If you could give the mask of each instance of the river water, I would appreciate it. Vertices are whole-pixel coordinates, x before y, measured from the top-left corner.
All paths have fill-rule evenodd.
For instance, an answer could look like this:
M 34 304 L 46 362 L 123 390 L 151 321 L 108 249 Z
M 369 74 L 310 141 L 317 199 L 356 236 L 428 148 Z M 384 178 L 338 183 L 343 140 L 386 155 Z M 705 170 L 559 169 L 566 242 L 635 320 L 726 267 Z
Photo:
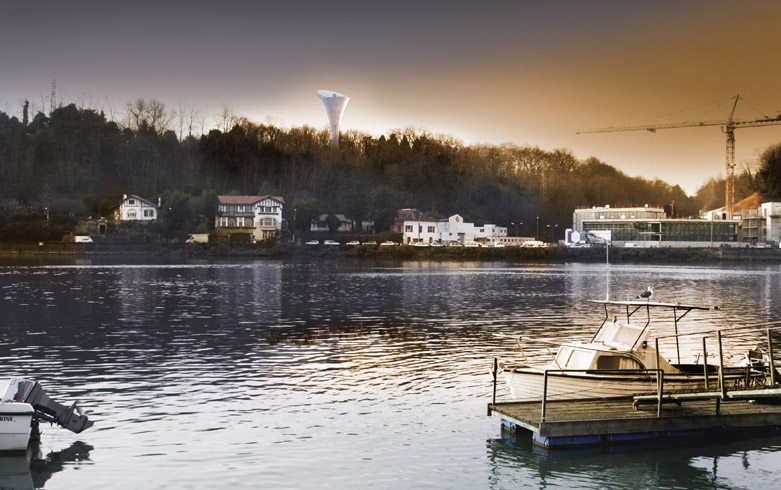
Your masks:
M 116 489 L 221 488 L 773 488 L 781 478 L 781 436 L 736 440 L 549 451 L 533 446 L 529 437 L 512 437 L 501 432 L 499 419 L 485 416 L 492 390 L 489 372 L 493 357 L 518 359 L 517 337 L 529 340 L 529 356 L 543 352 L 540 341 L 588 340 L 605 314 L 588 299 L 630 299 L 652 284 L 656 300 L 721 306 L 722 310 L 685 319 L 696 328 L 781 320 L 781 266 L 707 267 L 612 265 L 608 271 L 600 264 L 519 265 L 503 263 L 361 262 L 333 259 L 319 262 L 257 261 L 162 263 L 105 263 L 89 259 L 65 263 L 0 263 L 0 364 L 4 376 L 23 376 L 39 381 L 52 399 L 67 405 L 77 399 L 96 425 L 79 435 L 44 423 L 41 444 L 31 461 L 21 456 L 0 458 L 0 488 L 112 488 Z M 508 395 L 500 384 L 499 399 Z

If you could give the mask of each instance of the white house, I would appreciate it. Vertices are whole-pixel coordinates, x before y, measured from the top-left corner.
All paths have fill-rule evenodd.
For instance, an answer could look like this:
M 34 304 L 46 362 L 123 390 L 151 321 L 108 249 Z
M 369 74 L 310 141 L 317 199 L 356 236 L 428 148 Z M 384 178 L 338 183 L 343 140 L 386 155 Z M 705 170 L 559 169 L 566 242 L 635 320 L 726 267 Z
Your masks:
M 410 219 L 404 219 L 403 224 L 403 243 L 410 244 L 421 242 L 429 244 L 434 242 L 438 242 L 443 244 L 456 243 L 464 244 L 474 242 L 480 242 L 488 244 L 493 244 L 500 241 L 502 237 L 507 237 L 507 228 L 489 224 L 478 226 L 465 222 L 461 216 L 456 214 L 444 220 L 437 220 L 420 212 Z
M 238 234 L 251 234 L 253 242 L 280 236 L 282 225 L 282 212 L 285 200 L 279 196 L 238 196 L 220 195 L 217 215 L 215 219 L 215 232 L 225 235 Z
M 328 221 L 329 214 L 322 214 L 315 218 L 314 218 L 310 224 L 310 231 L 315 232 L 330 232 Z M 339 224 L 335 232 L 349 232 L 353 231 L 353 222 L 344 215 L 342 214 L 334 214 L 333 216 L 338 220 Z
M 423 213 L 418 212 L 415 216 L 411 215 L 407 216 L 402 223 L 402 243 L 407 244 L 423 243 L 428 244 L 440 241 L 440 235 L 438 229 L 438 220 Z
M 125 194 L 121 202 L 115 206 L 114 219 L 121 221 L 150 222 L 157 220 L 159 215 L 159 206 L 149 201 L 138 196 Z

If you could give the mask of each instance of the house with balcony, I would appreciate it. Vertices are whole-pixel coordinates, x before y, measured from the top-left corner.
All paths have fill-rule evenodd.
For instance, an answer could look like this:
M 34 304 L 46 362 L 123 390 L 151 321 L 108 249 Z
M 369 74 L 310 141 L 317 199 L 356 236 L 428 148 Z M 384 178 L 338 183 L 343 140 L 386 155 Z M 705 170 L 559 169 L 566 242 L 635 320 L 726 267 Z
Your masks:
M 282 211 L 285 203 L 283 198 L 279 196 L 253 196 L 219 195 L 218 200 L 218 209 L 215 219 L 215 234 L 226 237 L 230 240 L 245 239 L 252 243 L 264 240 L 280 238 L 282 228 Z
M 132 222 L 147 223 L 156 221 L 159 216 L 159 205 L 152 202 L 133 194 L 124 194 L 122 200 L 113 209 L 113 216 L 116 221 L 125 222 Z

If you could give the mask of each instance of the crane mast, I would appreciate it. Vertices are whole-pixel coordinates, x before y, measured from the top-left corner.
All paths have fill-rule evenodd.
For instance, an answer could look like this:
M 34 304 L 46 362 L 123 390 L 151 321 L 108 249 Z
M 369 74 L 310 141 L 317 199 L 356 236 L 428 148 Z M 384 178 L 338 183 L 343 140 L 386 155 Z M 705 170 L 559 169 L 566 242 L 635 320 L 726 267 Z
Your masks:
M 646 130 L 650 132 L 655 132 L 660 129 L 714 126 L 721 126 L 723 131 L 726 135 L 726 165 L 725 188 L 725 208 L 729 213 L 733 213 L 735 201 L 735 129 L 742 128 L 781 125 L 781 114 L 774 118 L 765 117 L 761 119 L 734 121 L 734 115 L 740 96 L 736 95 L 728 120 L 672 123 L 666 124 L 631 126 L 617 126 L 598 129 L 577 131 L 577 134 L 586 133 L 595 133 L 614 132 Z

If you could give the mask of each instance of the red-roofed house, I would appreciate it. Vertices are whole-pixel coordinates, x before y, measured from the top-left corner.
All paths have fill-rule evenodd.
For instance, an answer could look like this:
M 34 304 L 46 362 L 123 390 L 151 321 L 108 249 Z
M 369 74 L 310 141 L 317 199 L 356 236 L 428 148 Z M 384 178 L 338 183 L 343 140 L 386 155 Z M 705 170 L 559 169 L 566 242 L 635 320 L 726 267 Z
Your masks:
M 279 237 L 282 229 L 282 211 L 284 204 L 284 199 L 279 196 L 243 196 L 222 195 L 218 197 L 218 210 L 215 220 L 215 233 L 227 235 L 239 233 L 251 235 L 252 242 Z

